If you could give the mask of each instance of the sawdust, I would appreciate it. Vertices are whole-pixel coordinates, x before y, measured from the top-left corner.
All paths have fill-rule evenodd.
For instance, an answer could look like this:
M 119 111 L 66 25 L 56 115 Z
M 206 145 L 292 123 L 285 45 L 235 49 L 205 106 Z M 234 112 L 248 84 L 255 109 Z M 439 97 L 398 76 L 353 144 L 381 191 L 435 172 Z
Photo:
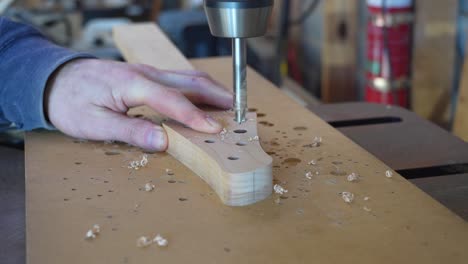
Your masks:
M 157 234 L 155 238 L 153 240 L 154 244 L 155 243 L 160 247 L 167 247 L 168 245 L 168 240 L 163 237 L 159 234 Z
M 276 193 L 282 195 L 288 192 L 289 191 L 278 184 L 275 184 L 273 188 L 275 192 Z
M 145 236 L 141 236 L 143 237 L 138 238 L 136 243 L 137 247 L 141 248 L 145 248 L 151 245 L 153 242 L 152 240 Z
M 146 183 L 144 187 L 144 190 L 147 192 L 151 192 L 155 189 L 155 185 L 150 183 Z
M 392 178 L 393 176 L 393 172 L 390 170 L 388 170 L 385 172 L 385 176 L 388 178 Z
M 100 233 L 100 226 L 96 224 L 91 228 L 91 229 L 86 232 L 85 239 L 88 240 L 94 240 Z
M 354 173 L 352 173 L 347 176 L 347 180 L 350 182 L 356 182 L 360 180 L 360 176 L 356 173 L 352 172 Z
M 259 141 L 259 136 L 255 136 L 253 137 L 249 137 L 248 141 L 250 142 L 255 141 Z
M 340 193 L 343 200 L 347 203 L 352 203 L 354 199 L 354 197 L 355 197 L 353 193 L 349 192 L 344 192 Z
M 147 154 L 143 154 L 142 159 L 140 160 L 131 161 L 128 166 L 129 169 L 138 170 L 144 167 L 148 164 L 148 156 Z

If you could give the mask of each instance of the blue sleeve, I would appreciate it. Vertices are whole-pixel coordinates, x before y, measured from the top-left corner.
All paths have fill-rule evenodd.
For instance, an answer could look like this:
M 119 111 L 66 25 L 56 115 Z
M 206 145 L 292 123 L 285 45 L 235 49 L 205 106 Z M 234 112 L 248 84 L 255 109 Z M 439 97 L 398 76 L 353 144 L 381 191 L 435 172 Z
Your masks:
M 41 128 L 54 129 L 47 120 L 44 111 L 44 92 L 49 78 L 58 67 L 71 60 L 79 58 L 91 58 L 92 56 L 85 54 L 72 51 L 55 45 L 50 42 L 36 30 L 29 26 L 13 22 L 4 18 L 0 17 L 0 129 L 3 127 L 13 127 L 25 130 L 31 130 L 37 128 Z

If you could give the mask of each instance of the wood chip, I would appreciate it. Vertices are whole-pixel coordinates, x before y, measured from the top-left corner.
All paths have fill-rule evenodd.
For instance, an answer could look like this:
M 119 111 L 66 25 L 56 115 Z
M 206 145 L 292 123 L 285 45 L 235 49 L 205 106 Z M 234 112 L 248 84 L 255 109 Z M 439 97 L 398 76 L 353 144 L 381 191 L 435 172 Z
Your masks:
M 350 182 L 355 182 L 359 181 L 360 178 L 358 174 L 353 172 L 354 173 L 352 173 L 347 176 L 347 180 Z
M 145 167 L 148 163 L 148 155 L 146 154 L 144 154 L 141 160 L 138 160 L 130 162 L 128 166 L 129 169 L 139 170 L 141 168 Z
M 143 236 L 137 239 L 137 247 L 142 248 L 144 248 L 150 246 L 153 242 L 152 240 L 147 237 Z
M 289 191 L 278 184 L 275 184 L 273 188 L 275 192 L 276 193 L 282 195 L 283 195 L 283 194 L 288 192 Z
M 150 192 L 154 190 L 155 189 L 155 185 L 150 183 L 146 183 L 144 187 L 144 189 L 146 192 Z
M 349 192 L 342 192 L 341 195 L 343 200 L 347 203 L 352 203 L 354 199 L 354 197 L 355 197 L 353 193 Z
M 388 178 L 392 178 L 393 176 L 393 172 L 390 170 L 388 170 L 385 172 L 385 176 Z
M 153 239 L 153 242 L 157 244 L 160 247 L 164 247 L 168 246 L 168 240 L 163 237 L 159 234 Z
M 85 239 L 88 240 L 94 240 L 100 233 L 100 226 L 96 224 L 91 228 L 91 229 L 86 232 Z

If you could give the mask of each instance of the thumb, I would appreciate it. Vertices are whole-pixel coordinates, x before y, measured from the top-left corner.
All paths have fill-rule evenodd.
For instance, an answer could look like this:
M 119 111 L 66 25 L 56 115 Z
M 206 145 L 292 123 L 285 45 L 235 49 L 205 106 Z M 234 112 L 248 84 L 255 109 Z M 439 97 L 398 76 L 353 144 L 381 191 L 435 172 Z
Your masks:
M 168 142 L 166 133 L 162 127 L 151 122 L 142 119 L 134 118 L 118 114 L 113 117 L 108 119 L 109 125 L 112 129 L 113 138 L 116 140 L 128 143 L 132 145 L 140 147 L 147 150 L 158 151 L 163 151 L 167 149 Z

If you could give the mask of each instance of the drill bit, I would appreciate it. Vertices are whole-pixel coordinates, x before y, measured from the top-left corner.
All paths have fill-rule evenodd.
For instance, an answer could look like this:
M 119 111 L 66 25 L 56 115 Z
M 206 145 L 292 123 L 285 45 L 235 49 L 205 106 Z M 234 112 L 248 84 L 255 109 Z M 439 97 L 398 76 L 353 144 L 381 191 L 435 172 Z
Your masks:
M 245 121 L 245 117 L 247 109 L 247 94 L 246 71 L 247 62 L 246 59 L 246 46 L 245 39 L 241 38 L 234 38 L 232 47 L 233 53 L 233 69 L 234 83 L 233 87 L 235 96 L 233 106 L 235 113 L 235 121 L 240 124 Z

